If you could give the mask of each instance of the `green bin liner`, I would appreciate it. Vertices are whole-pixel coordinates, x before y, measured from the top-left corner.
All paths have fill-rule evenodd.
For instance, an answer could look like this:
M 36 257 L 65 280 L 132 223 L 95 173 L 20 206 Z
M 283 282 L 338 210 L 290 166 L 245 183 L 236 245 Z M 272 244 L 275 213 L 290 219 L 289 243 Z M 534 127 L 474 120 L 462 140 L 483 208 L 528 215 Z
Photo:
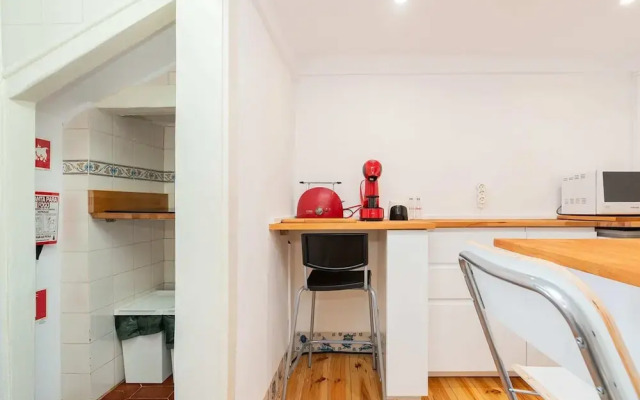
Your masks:
M 144 316 L 115 316 L 115 323 L 117 335 L 120 340 L 126 340 L 141 336 L 150 335 L 165 331 L 166 345 L 168 349 L 173 349 L 174 345 L 175 327 L 175 316 L 171 315 L 148 315 Z
M 175 325 L 175 315 L 163 315 L 163 323 L 166 336 L 166 345 L 167 349 L 174 349 Z

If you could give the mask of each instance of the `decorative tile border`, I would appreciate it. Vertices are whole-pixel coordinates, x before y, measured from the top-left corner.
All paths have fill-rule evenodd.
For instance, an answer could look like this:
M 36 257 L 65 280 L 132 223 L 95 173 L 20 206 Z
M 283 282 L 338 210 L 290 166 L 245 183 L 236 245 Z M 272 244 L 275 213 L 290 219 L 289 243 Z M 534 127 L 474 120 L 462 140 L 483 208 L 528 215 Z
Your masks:
M 279 364 L 278 368 L 273 377 L 270 384 L 268 389 L 264 397 L 264 400 L 278 400 L 282 398 L 282 394 L 284 382 L 284 367 L 286 360 L 286 352 L 282 357 Z
M 368 344 L 318 344 L 313 344 L 313 352 L 341 352 L 364 353 L 372 353 L 372 346 Z M 350 341 L 354 340 L 363 341 L 371 341 L 371 336 L 370 332 L 314 332 L 313 340 L 341 340 Z M 304 343 L 306 343 L 308 339 L 308 332 L 296 332 L 295 348 L 295 352 L 301 349 Z
M 79 175 L 86 174 L 102 176 L 106 176 L 129 179 L 142 180 L 166 183 L 171 183 L 175 182 L 175 171 L 160 171 L 148 169 L 90 160 L 63 160 L 63 174 L 68 175 Z
M 63 174 L 88 174 L 88 161 L 64 160 L 63 161 Z

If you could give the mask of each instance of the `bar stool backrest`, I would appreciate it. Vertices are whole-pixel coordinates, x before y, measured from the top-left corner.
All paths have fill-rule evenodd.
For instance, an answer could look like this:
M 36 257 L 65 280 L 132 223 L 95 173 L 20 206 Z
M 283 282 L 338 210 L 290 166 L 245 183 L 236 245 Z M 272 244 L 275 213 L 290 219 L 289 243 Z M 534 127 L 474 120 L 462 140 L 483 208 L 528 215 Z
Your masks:
M 467 250 L 460 254 L 460 262 L 470 291 L 477 290 L 478 304 L 487 314 L 524 339 L 557 363 L 590 385 L 605 388 L 607 399 L 623 400 L 640 398 L 638 374 L 618 331 L 604 306 L 594 293 L 578 278 L 566 268 L 549 262 L 479 245 L 470 245 Z
M 301 238 L 302 244 L 303 266 L 310 268 L 330 272 L 347 271 L 356 269 L 366 267 L 368 263 L 368 234 L 359 233 L 319 234 L 316 233 L 312 234 L 303 234 Z

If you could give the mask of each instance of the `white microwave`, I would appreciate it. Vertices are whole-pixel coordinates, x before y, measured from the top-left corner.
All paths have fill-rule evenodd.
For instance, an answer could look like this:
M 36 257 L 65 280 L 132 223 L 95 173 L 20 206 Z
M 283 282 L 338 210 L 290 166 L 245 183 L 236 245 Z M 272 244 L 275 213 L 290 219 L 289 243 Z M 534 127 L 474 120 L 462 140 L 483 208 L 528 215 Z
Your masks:
M 640 171 L 603 171 L 599 170 L 573 175 L 563 178 L 562 187 L 562 214 L 593 215 L 640 215 Z

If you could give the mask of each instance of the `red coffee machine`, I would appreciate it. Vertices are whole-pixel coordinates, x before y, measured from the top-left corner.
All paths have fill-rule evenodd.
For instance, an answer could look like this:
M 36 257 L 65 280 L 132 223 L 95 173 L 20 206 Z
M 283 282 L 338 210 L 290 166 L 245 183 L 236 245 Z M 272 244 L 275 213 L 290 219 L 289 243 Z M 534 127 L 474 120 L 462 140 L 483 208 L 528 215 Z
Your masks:
M 379 206 L 379 198 L 378 179 L 380 176 L 382 171 L 382 167 L 380 162 L 376 160 L 368 160 L 363 166 L 363 172 L 365 179 L 363 182 L 364 186 L 364 193 L 361 185 L 360 198 L 362 206 L 360 210 L 360 220 L 367 221 L 381 221 L 384 217 L 384 209 Z

